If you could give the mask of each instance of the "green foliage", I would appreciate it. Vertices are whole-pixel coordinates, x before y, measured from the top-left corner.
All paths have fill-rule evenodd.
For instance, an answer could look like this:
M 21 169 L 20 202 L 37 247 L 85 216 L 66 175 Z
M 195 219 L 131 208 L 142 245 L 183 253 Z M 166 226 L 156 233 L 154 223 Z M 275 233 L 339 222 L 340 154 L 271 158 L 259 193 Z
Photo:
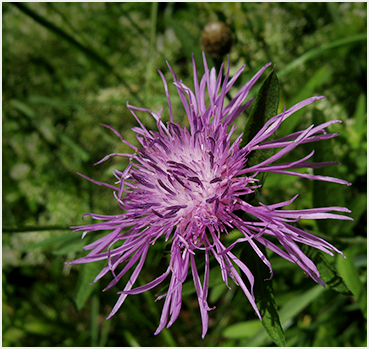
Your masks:
M 244 128 L 244 133 L 241 147 L 245 146 L 250 141 L 251 141 L 267 121 L 278 113 L 278 108 L 280 96 L 280 87 L 278 78 L 274 67 L 272 71 L 263 83 L 259 91 L 252 109 Z M 264 161 L 274 154 L 272 149 L 266 149 L 255 152 L 251 152 L 248 156 L 247 166 L 253 166 Z M 256 176 L 260 184 L 264 183 L 266 175 L 263 173 Z M 251 195 L 249 201 L 254 200 L 254 195 Z
M 343 279 L 346 283 L 352 292 L 354 297 L 362 312 L 364 317 L 367 318 L 367 291 L 365 285 L 361 282 L 360 277 L 359 271 L 355 265 L 352 255 L 352 248 L 345 251 L 347 255 L 345 260 L 339 258 L 337 262 L 337 267 Z
M 248 267 L 255 277 L 255 284 L 253 290 L 255 296 L 255 300 L 262 317 L 262 324 L 272 340 L 279 346 L 285 346 L 286 344 L 285 337 L 280 320 L 277 306 L 275 302 L 272 281 L 270 280 L 271 272 L 248 243 L 242 250 L 241 259 Z M 257 245 L 262 253 L 266 256 L 266 250 L 264 246 Z
M 244 132 L 244 137 L 241 148 L 251 141 L 266 122 L 271 118 L 277 114 L 278 110 L 280 86 L 274 66 L 272 71 L 263 83 L 259 91 L 252 110 L 245 125 Z M 267 157 L 261 152 L 255 156 L 258 158 L 249 156 L 248 161 L 252 163 L 248 166 L 264 161 Z
M 303 246 L 302 250 L 305 254 L 307 256 L 313 261 L 320 273 L 320 277 L 326 284 L 326 285 L 330 287 L 337 292 L 347 295 L 351 296 L 352 294 L 346 285 L 334 266 L 327 260 L 322 252 L 309 246 Z
M 91 286 L 91 283 L 105 265 L 105 263 L 99 262 L 94 263 L 83 264 L 80 269 L 79 278 L 74 299 L 77 309 L 81 310 L 88 300 L 98 284 L 96 283 Z
M 366 346 L 366 148 L 366 3 L 120 3 L 3 3 L 3 138 L 3 216 L 3 346 L 265 346 L 274 344 L 268 333 L 277 331 L 274 341 L 289 346 Z M 270 286 L 259 288 L 260 292 L 268 292 L 259 299 L 268 299 L 271 306 L 263 308 L 270 315 L 261 324 L 240 288 L 233 284 L 230 291 L 221 280 L 219 266 L 211 261 L 209 305 L 217 308 L 210 313 L 209 333 L 201 340 L 201 321 L 194 288 L 188 279 L 184 288 L 183 309 L 177 323 L 157 336 L 153 334 L 159 322 L 162 301 L 154 302 L 157 296 L 165 292 L 165 288 L 128 297 L 120 311 L 111 320 L 105 321 L 116 300 L 124 282 L 105 292 L 100 292 L 112 279 L 108 275 L 94 286 L 90 285 L 101 268 L 98 264 L 71 267 L 63 264 L 85 254 L 82 247 L 98 237 L 89 235 L 83 240 L 68 227 L 82 224 L 81 216 L 87 212 L 120 213 L 110 190 L 90 183 L 75 174 L 79 172 L 98 180 L 113 183 L 112 170 L 125 168 L 126 162 L 113 158 L 96 168 L 91 165 L 110 153 L 131 151 L 111 131 L 101 127 L 100 123 L 112 125 L 132 144 L 138 144 L 131 129 L 137 124 L 126 108 L 126 102 L 158 111 L 164 106 L 163 120 L 170 120 L 161 80 L 154 70 L 157 66 L 172 81 L 165 60 L 169 62 L 185 84 L 192 85 L 191 53 L 195 54 L 197 64 L 201 70 L 201 31 L 209 21 L 224 20 L 234 30 L 234 45 L 230 53 L 231 75 L 244 63 L 246 67 L 236 87 L 228 92 L 231 96 L 269 60 L 276 66 L 269 79 L 278 74 L 280 82 L 279 112 L 312 95 L 326 95 L 325 99 L 294 114 L 279 130 L 280 137 L 314 123 L 340 118 L 344 123 L 332 125 L 329 130 L 341 134 L 333 140 L 303 146 L 283 158 L 283 162 L 298 160 L 315 148 L 315 161 L 337 160 L 343 164 L 313 171 L 320 174 L 336 176 L 351 181 L 352 187 L 269 174 L 257 198 L 265 204 L 290 199 L 295 193 L 300 194 L 290 209 L 341 205 L 352 209 L 353 222 L 300 221 L 302 228 L 322 237 L 342 250 L 347 258 L 326 256 L 313 250 L 309 251 L 327 285 L 326 289 L 306 278 L 300 268 L 271 253 L 267 254 L 275 272 L 272 281 L 257 280 Z M 139 280 L 140 285 L 163 273 L 167 264 L 164 246 L 158 241 L 151 249 Z M 255 121 L 257 106 L 263 106 L 256 101 L 253 116 L 241 115 L 236 121 L 238 134 Z M 176 120 L 182 122 L 184 113 L 178 97 L 172 94 L 172 105 Z M 147 127 L 155 129 L 155 121 L 143 113 L 139 115 Z M 250 97 L 257 97 L 260 84 L 252 89 Z M 238 232 L 233 232 L 225 238 L 234 238 Z M 170 92 L 176 89 L 169 83 Z

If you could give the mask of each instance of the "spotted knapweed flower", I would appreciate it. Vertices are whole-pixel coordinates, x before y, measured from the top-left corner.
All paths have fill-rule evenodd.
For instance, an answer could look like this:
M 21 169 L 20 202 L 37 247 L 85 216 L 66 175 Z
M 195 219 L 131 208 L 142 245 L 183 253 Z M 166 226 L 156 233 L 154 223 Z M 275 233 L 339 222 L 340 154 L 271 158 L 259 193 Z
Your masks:
M 265 124 L 245 146 L 241 147 L 242 133 L 232 144 L 231 137 L 236 128 L 230 124 L 250 106 L 251 100 L 243 104 L 251 87 L 270 64 L 266 64 L 251 80 L 242 87 L 230 102 L 226 103 L 226 95 L 244 69 L 243 67 L 230 79 L 230 63 L 223 79 L 222 65 L 217 77 L 214 67 L 209 71 L 204 54 L 205 75 L 198 81 L 196 66 L 193 58 L 194 91 L 180 81 L 169 64 L 169 68 L 189 122 L 189 129 L 175 122 L 167 82 L 160 71 L 169 107 L 170 121 L 165 124 L 161 119 L 162 109 L 157 113 L 147 109 L 126 105 L 140 126 L 132 128 L 141 144 L 139 148 L 125 141 L 115 129 L 105 125 L 135 151 L 131 154 L 114 153 L 104 157 L 99 163 L 113 156 L 129 157 L 129 164 L 123 172 L 115 170 L 116 185 L 99 182 L 82 175 L 92 182 L 112 189 L 122 213 L 117 215 L 103 215 L 88 213 L 92 218 L 103 222 L 73 228 L 83 232 L 108 231 L 105 236 L 83 248 L 91 252 L 69 264 L 75 264 L 106 260 L 107 264 L 96 277 L 95 282 L 110 272 L 114 277 L 106 289 L 113 287 L 127 272 L 135 267 L 108 318 L 115 314 L 128 295 L 141 293 L 151 289 L 170 277 L 167 293 L 158 298 L 165 298 L 159 326 L 154 334 L 172 325 L 180 313 L 182 298 L 182 287 L 190 269 L 197 294 L 203 329 L 202 338 L 206 334 L 208 327 L 208 311 L 212 309 L 207 302 L 209 282 L 209 260 L 214 257 L 219 264 L 222 278 L 228 287 L 228 278 L 240 286 L 257 314 L 261 318 L 253 293 L 254 277 L 247 265 L 232 253 L 233 246 L 241 243 L 250 244 L 255 252 L 269 268 L 272 276 L 272 265 L 258 247 L 257 242 L 289 261 L 298 265 L 317 283 L 324 284 L 315 265 L 300 249 L 297 243 L 306 244 L 332 255 L 332 251 L 342 253 L 329 243 L 297 227 L 293 223 L 301 219 L 335 219 L 348 220 L 352 218 L 331 212 L 351 212 L 344 207 L 328 207 L 299 210 L 287 210 L 281 209 L 294 201 L 297 195 L 288 201 L 266 205 L 254 206 L 246 200 L 260 185 L 255 177 L 260 172 L 271 172 L 349 185 L 345 180 L 292 171 L 303 168 L 318 168 L 337 163 L 333 162 L 316 163 L 308 161 L 314 152 L 294 162 L 274 163 L 301 144 L 325 140 L 337 136 L 326 132 L 326 128 L 339 120 L 329 121 L 317 126 L 312 125 L 306 129 L 278 139 L 268 140 L 283 122 L 294 112 L 324 97 L 312 97 L 300 102 L 268 120 Z M 147 284 L 132 288 L 144 264 L 150 245 L 163 240 L 170 242 L 170 262 L 165 272 Z M 267 159 L 253 166 L 248 166 L 248 157 L 251 152 L 272 148 L 280 149 Z M 157 131 L 148 130 L 136 115 L 136 110 L 150 113 L 157 123 Z M 231 229 L 238 229 L 243 235 L 230 245 L 225 246 L 224 237 Z M 199 261 L 199 254 L 204 256 L 205 262 L 203 282 L 196 266 Z M 254 218 L 248 221 L 240 217 L 241 210 Z M 280 244 L 270 241 L 270 237 L 278 240 Z

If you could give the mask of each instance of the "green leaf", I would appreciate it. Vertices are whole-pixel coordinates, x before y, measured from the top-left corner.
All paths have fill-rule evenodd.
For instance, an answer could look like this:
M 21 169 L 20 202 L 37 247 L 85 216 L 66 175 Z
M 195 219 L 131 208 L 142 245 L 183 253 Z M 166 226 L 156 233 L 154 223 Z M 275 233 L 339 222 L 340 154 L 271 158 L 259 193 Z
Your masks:
M 260 89 L 254 105 L 244 129 L 243 141 L 241 146 L 245 146 L 257 133 L 271 117 L 277 115 L 279 100 L 279 94 L 280 90 L 278 78 L 274 67 L 272 71 L 263 83 Z M 258 151 L 254 154 L 252 153 L 249 155 L 248 166 L 250 166 L 266 159 L 270 153 L 270 149 L 265 151 Z
M 270 270 L 262 261 L 254 251 L 251 245 L 246 244 L 241 254 L 241 259 L 248 267 L 254 276 L 255 277 L 254 292 L 256 303 L 262 317 L 262 324 L 273 341 L 279 346 L 286 346 L 284 332 L 279 317 L 277 306 L 275 302 L 274 297 L 272 282 L 271 280 L 267 280 L 270 276 Z M 258 246 L 265 256 L 266 255 L 265 246 Z M 244 281 L 248 282 L 245 277 Z
M 80 270 L 79 281 L 74 299 L 77 309 L 81 310 L 85 304 L 96 287 L 97 283 L 91 285 L 91 284 L 95 278 L 104 266 L 106 262 L 102 261 L 97 262 L 87 263 L 82 265 Z
M 258 320 L 249 320 L 251 321 L 240 322 L 227 327 L 224 332 L 223 335 L 224 337 L 233 339 L 248 338 L 254 336 L 261 328 L 262 330 L 262 325 L 260 321 Z
M 302 251 L 313 261 L 320 273 L 321 279 L 331 288 L 337 292 L 346 295 L 352 295 L 351 291 L 348 288 L 334 266 L 328 261 L 322 252 L 316 249 L 306 245 L 302 246 Z
M 357 301 L 364 316 L 366 319 L 367 313 L 367 292 L 363 282 L 360 279 L 358 268 L 355 266 L 352 254 L 351 249 L 349 249 L 344 251 L 346 259 L 339 257 L 337 260 L 337 269 L 345 282 L 353 294 L 354 299 Z
M 251 140 L 270 118 L 277 115 L 278 109 L 280 88 L 278 79 L 274 67 L 272 71 L 263 83 L 260 89 L 254 105 L 245 126 L 244 131 L 243 140 L 241 144 L 241 147 L 245 146 Z M 247 156 L 248 158 L 246 166 L 250 167 L 262 162 L 272 156 L 274 153 L 274 149 L 265 149 L 252 152 Z M 259 184 L 263 185 L 267 173 L 259 173 L 255 178 L 259 180 Z M 259 191 L 256 190 L 255 194 L 248 196 L 247 201 L 252 202 Z
M 303 310 L 323 292 L 324 288 L 320 285 L 315 286 L 306 292 L 298 296 L 294 297 L 281 308 L 280 313 L 280 320 L 285 331 L 293 322 L 293 318 L 299 314 Z M 267 335 L 264 331 L 259 331 L 256 335 L 247 341 L 247 346 L 254 346 L 252 347 L 261 346 L 265 346 L 271 342 Z

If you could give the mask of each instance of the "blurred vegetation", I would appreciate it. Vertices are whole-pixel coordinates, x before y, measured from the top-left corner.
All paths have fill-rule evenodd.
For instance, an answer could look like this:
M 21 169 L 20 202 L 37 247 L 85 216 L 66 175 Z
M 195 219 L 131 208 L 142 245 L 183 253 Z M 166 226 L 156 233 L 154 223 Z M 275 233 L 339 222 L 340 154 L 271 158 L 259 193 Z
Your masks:
M 156 72 L 156 66 L 172 81 L 165 61 L 170 62 L 178 77 L 192 87 L 191 53 L 194 53 L 201 72 L 201 31 L 208 23 L 217 20 L 225 22 L 233 31 L 233 45 L 230 55 L 232 75 L 245 63 L 246 68 L 232 94 L 268 61 L 274 62 L 281 85 L 280 109 L 313 95 L 323 95 L 327 98 L 293 115 L 279 130 L 280 136 L 314 123 L 340 118 L 344 123 L 332 125 L 330 132 L 341 132 L 336 139 L 300 148 L 283 161 L 299 158 L 315 147 L 318 161 L 337 160 L 343 165 L 323 169 L 321 173 L 343 178 L 353 183 L 351 187 L 309 181 L 286 176 L 268 175 L 260 199 L 267 204 L 289 199 L 297 193 L 301 194 L 290 209 L 339 205 L 350 208 L 355 222 L 300 222 L 304 228 L 324 238 L 344 251 L 348 259 L 326 257 L 335 266 L 353 295 L 344 295 L 315 284 L 296 266 L 274 255 L 269 256 L 274 269 L 273 288 L 288 346 L 366 346 L 366 90 L 367 82 L 366 21 L 367 3 L 135 3 L 2 3 L 3 47 L 3 162 L 2 241 L 3 271 L 3 346 L 264 346 L 273 345 L 241 290 L 235 284 L 230 292 L 221 282 L 219 267 L 212 263 L 209 305 L 218 307 L 210 315 L 209 333 L 201 340 L 201 321 L 195 293 L 190 281 L 184 286 L 183 309 L 177 323 L 157 336 L 152 335 L 159 323 L 162 301 L 153 302 L 160 289 L 127 298 L 121 309 L 110 321 L 104 321 L 117 299 L 118 287 L 103 293 L 108 277 L 93 286 L 89 285 L 102 266 L 97 264 L 70 267 L 63 264 L 83 254 L 82 247 L 97 236 L 88 236 L 82 242 L 79 235 L 68 228 L 82 223 L 81 216 L 87 212 L 113 214 L 119 210 L 110 191 L 90 183 L 75 174 L 80 172 L 97 180 L 112 183 L 112 169 L 124 169 L 126 164 L 119 159 L 112 159 L 100 166 L 92 165 L 109 153 L 130 151 L 111 131 L 98 124 L 108 124 L 120 131 L 125 139 L 137 145 L 131 128 L 137 124 L 126 107 L 126 103 L 157 110 L 164 106 L 164 118 L 169 118 L 161 79 Z M 160 273 L 166 253 L 162 244 L 152 246 L 139 282 L 147 282 Z M 184 113 L 170 85 L 176 120 L 183 121 Z M 155 129 L 155 122 L 142 113 L 144 124 Z M 242 131 L 247 116 L 242 116 L 235 122 Z M 259 83 L 251 94 L 257 95 Z

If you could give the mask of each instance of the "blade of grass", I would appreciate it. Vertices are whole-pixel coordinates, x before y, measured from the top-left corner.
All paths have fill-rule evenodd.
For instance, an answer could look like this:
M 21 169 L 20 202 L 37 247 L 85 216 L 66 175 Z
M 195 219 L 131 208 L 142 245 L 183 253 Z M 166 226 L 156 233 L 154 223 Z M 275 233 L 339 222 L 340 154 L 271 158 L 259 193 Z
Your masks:
M 90 48 L 82 44 L 63 30 L 54 24 L 36 13 L 23 3 L 11 3 L 16 7 L 37 22 L 75 47 L 82 52 L 89 58 L 97 63 L 115 76 L 119 82 L 123 84 L 130 92 L 130 94 L 136 98 L 140 103 L 144 103 L 138 96 L 130 87 L 120 75 L 114 68 L 106 59 L 102 57 L 96 52 Z
M 109 321 L 103 321 L 101 329 L 100 341 L 99 342 L 99 347 L 105 347 L 108 340 L 109 331 L 111 322 Z
M 52 146 L 57 147 L 59 146 L 59 141 L 66 145 L 80 158 L 83 163 L 89 160 L 89 154 L 78 144 L 68 136 L 58 131 L 55 126 L 46 122 L 38 117 L 34 110 L 30 107 L 24 102 L 17 99 L 13 99 L 10 101 L 10 105 L 24 115 L 44 140 L 46 142 Z
M 96 294 L 92 296 L 91 313 L 91 329 L 90 333 L 91 343 L 91 347 L 96 347 L 98 342 L 99 326 L 99 300 L 97 295 Z
M 345 38 L 334 41 L 329 44 L 316 48 L 310 50 L 296 59 L 290 63 L 283 69 L 279 71 L 279 76 L 280 78 L 286 75 L 304 63 L 326 52 L 326 51 L 334 49 L 339 47 L 356 43 L 362 41 L 366 41 L 367 37 L 366 33 L 362 33 L 354 35 Z
M 134 347 L 140 347 L 140 345 L 135 337 L 127 330 L 124 331 L 124 336 L 126 340 L 129 345 L 129 346 Z

